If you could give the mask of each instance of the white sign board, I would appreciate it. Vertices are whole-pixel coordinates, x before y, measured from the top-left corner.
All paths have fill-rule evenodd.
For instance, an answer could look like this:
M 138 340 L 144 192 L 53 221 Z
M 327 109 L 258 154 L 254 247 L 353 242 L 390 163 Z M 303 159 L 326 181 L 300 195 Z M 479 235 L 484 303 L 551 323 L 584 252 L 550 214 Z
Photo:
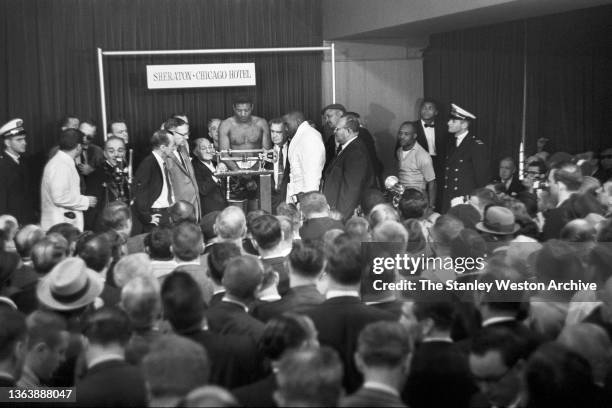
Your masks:
M 227 63 L 225 64 L 196 64 L 174 65 L 147 65 L 147 81 L 149 89 L 191 88 L 204 87 L 256 86 L 255 69 L 255 63 Z

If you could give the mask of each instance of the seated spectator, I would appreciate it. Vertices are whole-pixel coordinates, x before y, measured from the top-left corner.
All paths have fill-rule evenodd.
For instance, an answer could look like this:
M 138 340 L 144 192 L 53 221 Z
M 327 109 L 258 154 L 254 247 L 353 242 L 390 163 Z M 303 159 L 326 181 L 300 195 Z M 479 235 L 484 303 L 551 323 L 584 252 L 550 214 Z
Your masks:
M 69 247 L 69 252 L 68 257 L 75 253 L 74 252 L 77 240 L 82 232 L 78 228 L 71 224 L 67 223 L 61 223 L 53 226 L 46 232 L 48 236 L 52 234 L 58 234 L 65 238 L 68 243 Z
M 150 260 L 147 254 L 140 253 L 127 255 L 118 261 L 114 268 L 113 275 L 114 273 L 114 282 L 118 288 L 122 288 L 131 280 L 139 276 L 150 278 L 153 276 Z
M 612 366 L 612 342 L 605 330 L 595 324 L 587 323 L 582 323 L 573 325 L 566 326 L 558 337 L 557 342 L 563 345 L 572 351 L 580 355 L 589 362 L 595 384 L 603 386 L 606 375 Z
M 291 313 L 286 313 L 268 321 L 258 345 L 267 365 L 272 369 L 271 373 L 263 379 L 251 384 L 231 390 L 243 407 L 277 406 L 272 396 L 277 387 L 276 378 L 274 372 L 277 368 L 281 357 L 290 350 L 295 350 L 306 347 L 318 347 L 317 334 L 312 321 L 305 316 Z
M 21 377 L 17 385 L 22 388 L 29 389 L 40 389 L 44 387 L 52 377 L 54 373 L 65 359 L 65 355 L 68 345 L 69 335 L 65 320 L 58 315 L 51 312 L 41 311 L 35 311 L 27 317 L 26 321 L 28 329 L 28 333 L 27 352 Z
M 306 308 L 324 302 L 324 297 L 317 289 L 316 284 L 321 275 L 324 264 L 324 257 L 322 252 L 318 246 L 299 242 L 295 242 L 288 258 L 289 291 L 280 300 L 273 302 L 258 305 L 253 311 L 253 316 L 265 322 L 274 317 L 279 316 L 286 312 L 299 312 Z
M 347 407 L 370 407 L 374 406 L 399 407 L 407 407 L 400 399 L 400 392 L 409 370 L 412 347 L 408 330 L 399 323 L 393 322 L 378 322 L 369 324 L 361 331 L 355 356 L 356 365 L 364 377 L 364 383 L 355 393 L 342 399 L 340 406 Z
M 192 407 L 238 407 L 239 404 L 231 393 L 225 389 L 218 386 L 210 385 L 197 388 L 187 394 L 183 401 L 177 406 Z
M 142 364 L 142 370 L 150 395 L 149 407 L 163 407 L 176 406 L 181 399 L 191 391 L 208 383 L 210 370 L 210 363 L 206 350 L 201 346 L 193 341 L 181 336 L 171 334 L 162 336 L 152 344 L 149 352 L 145 357 Z
M 278 407 L 290 406 L 327 407 L 336 406 L 342 394 L 342 364 L 337 352 L 327 346 L 321 348 L 290 351 L 281 358 L 276 375 L 278 390 L 273 394 Z
M 207 255 L 207 265 L 208 263 L 207 275 L 210 280 L 212 286 L 213 294 L 209 302 L 209 306 L 212 306 L 221 301 L 225 295 L 225 289 L 222 283 L 225 268 L 230 260 L 241 255 L 240 248 L 232 243 L 219 242 L 212 247 Z
M 210 281 L 207 277 L 200 256 L 204 248 L 203 238 L 200 228 L 194 223 L 185 221 L 174 226 L 172 230 L 171 243 L 171 251 L 174 256 L 174 260 L 176 265 L 175 270 L 180 270 L 189 273 L 199 285 L 207 305 L 212 296 L 212 289 Z
M 324 195 L 318 192 L 308 192 L 301 197 L 299 207 L 304 219 L 303 224 L 299 230 L 299 234 L 302 240 L 307 241 L 317 241 L 321 239 L 324 233 L 332 229 L 344 229 L 342 222 L 335 220 L 330 217 L 330 208 Z
M 286 262 L 291 249 L 292 236 L 285 240 L 283 235 L 280 222 L 275 216 L 269 215 L 262 215 L 251 221 L 251 233 L 254 243 L 255 248 L 258 252 L 260 256 L 265 268 L 269 268 L 276 272 L 279 278 L 278 291 L 280 295 L 284 295 L 289 288 L 289 277 Z
M 0 320 L 2 323 L 0 326 L 0 387 L 17 387 L 17 380 L 21 377 L 24 360 L 26 354 L 27 332 L 25 317 L 22 313 L 10 307 L 0 307 Z
M 170 247 L 171 247 L 171 229 L 160 227 L 155 227 L 144 237 L 144 252 L 149 255 L 153 276 L 158 280 L 163 281 L 163 278 L 173 270 L 176 266 Z
M 140 370 L 125 362 L 125 347 L 129 340 L 131 333 L 129 319 L 121 309 L 111 307 L 104 307 L 95 311 L 88 318 L 83 334 L 87 340 L 84 352 L 88 372 L 76 383 L 77 404 L 84 406 L 143 406 L 147 404 L 147 392 L 144 379 Z

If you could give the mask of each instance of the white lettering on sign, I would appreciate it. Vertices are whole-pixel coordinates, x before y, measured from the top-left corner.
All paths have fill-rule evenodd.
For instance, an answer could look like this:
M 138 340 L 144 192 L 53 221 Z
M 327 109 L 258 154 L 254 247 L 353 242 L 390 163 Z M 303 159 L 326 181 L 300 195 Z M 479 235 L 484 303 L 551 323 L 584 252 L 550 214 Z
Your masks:
M 244 86 L 256 86 L 255 63 L 228 63 L 226 64 L 200 64 L 178 65 L 147 65 L 147 83 L 149 89 L 195 88 L 198 87 L 221 87 Z

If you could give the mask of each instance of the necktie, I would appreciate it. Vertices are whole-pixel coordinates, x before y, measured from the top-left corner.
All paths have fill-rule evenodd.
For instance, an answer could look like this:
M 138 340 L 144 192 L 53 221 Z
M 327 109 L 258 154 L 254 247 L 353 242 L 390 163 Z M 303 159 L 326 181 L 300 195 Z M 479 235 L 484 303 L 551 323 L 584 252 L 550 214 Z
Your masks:
M 430 124 L 424 123 L 424 128 L 434 128 L 435 126 L 435 124 L 433 123 Z
M 179 158 L 184 169 L 187 170 L 187 167 L 184 159 L 182 154 L 183 148 L 182 146 L 178 146 L 177 151 Z
M 163 166 L 165 182 L 167 187 L 167 198 L 169 206 L 173 204 L 173 198 L 172 200 L 173 194 L 172 187 L 171 183 L 168 169 L 166 164 L 164 161 Z
M 338 145 L 336 149 L 336 156 L 338 156 L 342 150 L 342 146 L 340 145 Z
M 279 151 L 278 162 L 278 170 L 276 184 L 276 188 L 278 189 L 280 183 L 284 173 L 284 156 L 283 152 L 284 146 L 282 146 Z

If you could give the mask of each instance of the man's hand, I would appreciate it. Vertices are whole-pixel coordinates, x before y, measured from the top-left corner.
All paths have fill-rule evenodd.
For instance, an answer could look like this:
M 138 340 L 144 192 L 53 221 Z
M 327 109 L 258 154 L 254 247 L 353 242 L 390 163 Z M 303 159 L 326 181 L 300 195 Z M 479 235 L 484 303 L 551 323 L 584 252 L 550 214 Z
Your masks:
M 78 167 L 81 173 L 86 176 L 87 175 L 88 175 L 94 171 L 94 168 L 88 164 L 79 164 Z
M 98 199 L 96 197 L 92 196 L 86 196 L 89 202 L 89 207 L 93 208 L 94 207 L 97 205 Z
M 151 214 L 151 219 L 150 224 L 152 224 L 156 226 L 159 226 L 160 218 L 161 218 L 161 214 L 153 214 L 152 216 Z

